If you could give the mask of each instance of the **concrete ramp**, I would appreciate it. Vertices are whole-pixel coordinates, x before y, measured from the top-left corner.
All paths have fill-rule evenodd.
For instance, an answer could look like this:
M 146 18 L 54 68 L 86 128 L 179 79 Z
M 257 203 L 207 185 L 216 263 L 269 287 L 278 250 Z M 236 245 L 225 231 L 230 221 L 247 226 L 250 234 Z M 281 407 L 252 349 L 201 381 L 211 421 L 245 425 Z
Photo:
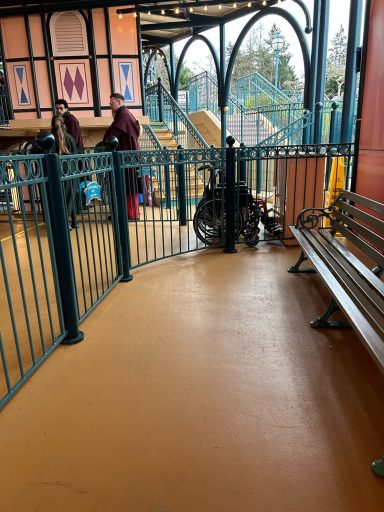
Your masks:
M 221 147 L 221 128 L 220 121 L 211 111 L 203 110 L 204 111 L 193 112 L 188 114 L 189 118 L 201 135 L 206 141 L 207 143 L 216 147 Z M 239 142 L 237 140 L 234 146 L 239 146 Z M 227 130 L 227 136 L 231 134 Z

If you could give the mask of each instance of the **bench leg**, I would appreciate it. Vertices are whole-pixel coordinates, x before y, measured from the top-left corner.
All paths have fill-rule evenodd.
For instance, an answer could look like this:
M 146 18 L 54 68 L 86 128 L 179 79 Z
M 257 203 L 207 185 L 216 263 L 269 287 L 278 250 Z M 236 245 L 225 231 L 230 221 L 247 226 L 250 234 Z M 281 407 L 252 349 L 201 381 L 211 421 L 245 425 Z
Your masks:
M 372 469 L 375 475 L 379 477 L 384 478 L 384 458 L 383 458 L 373 461 L 372 465 Z
M 310 322 L 310 326 L 314 328 L 349 328 L 352 326 L 347 322 L 343 321 L 327 320 L 333 312 L 339 310 L 339 307 L 333 299 L 331 299 L 326 311 L 321 317 L 318 317 L 314 320 Z
M 297 262 L 288 269 L 289 274 L 290 273 L 315 273 L 315 270 L 311 268 L 301 269 L 299 269 L 300 266 L 302 262 L 307 260 L 308 259 L 304 252 L 305 251 L 302 251 Z

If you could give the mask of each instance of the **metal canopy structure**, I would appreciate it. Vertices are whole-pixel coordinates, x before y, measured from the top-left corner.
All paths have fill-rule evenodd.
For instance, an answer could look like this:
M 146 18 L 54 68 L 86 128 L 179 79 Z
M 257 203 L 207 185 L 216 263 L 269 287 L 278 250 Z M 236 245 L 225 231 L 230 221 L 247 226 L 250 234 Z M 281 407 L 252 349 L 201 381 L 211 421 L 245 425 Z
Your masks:
M 244 0 L 236 2 L 235 0 L 171 0 L 137 1 L 125 2 L 121 0 L 68 0 L 64 2 L 60 0 L 10 1 L 5 0 L 0 3 L 0 18 L 18 15 L 51 13 L 60 11 L 79 10 L 98 8 L 117 7 L 117 13 L 123 16 L 127 14 L 133 14 L 139 18 L 143 50 L 165 45 L 198 34 L 209 28 L 215 27 L 248 14 L 276 5 L 282 4 L 284 0 Z M 303 0 L 294 0 L 305 12 L 307 20 L 307 30 L 311 30 L 308 11 Z

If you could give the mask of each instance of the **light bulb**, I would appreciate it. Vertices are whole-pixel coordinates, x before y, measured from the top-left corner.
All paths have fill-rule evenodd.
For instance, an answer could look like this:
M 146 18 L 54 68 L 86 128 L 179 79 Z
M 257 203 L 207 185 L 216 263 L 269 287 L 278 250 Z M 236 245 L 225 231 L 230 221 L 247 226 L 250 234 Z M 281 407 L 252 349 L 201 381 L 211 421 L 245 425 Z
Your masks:
M 222 9 L 222 5 L 220 3 L 218 7 L 219 9 L 220 11 Z
M 248 7 L 251 7 L 251 2 L 248 2 L 247 6 L 248 4 Z
M 135 11 L 133 14 L 134 18 L 137 18 L 137 14 Z
M 163 10 L 165 9 L 161 10 L 161 14 L 164 15 L 165 15 L 165 10 Z
M 118 15 L 119 19 L 123 19 L 123 15 L 121 13 Z
M 176 8 L 175 11 L 176 14 L 179 14 L 180 11 L 179 8 Z
M 266 0 L 263 0 L 262 5 L 265 6 L 266 6 L 267 3 Z
M 146 14 L 151 15 L 151 11 L 147 11 L 149 12 Z
M 233 5 L 233 8 L 236 8 L 237 6 L 237 4 L 235 2 Z
M 204 11 L 207 11 L 208 8 L 205 4 L 204 9 Z
M 193 7 L 190 7 L 189 11 L 192 13 L 193 11 Z

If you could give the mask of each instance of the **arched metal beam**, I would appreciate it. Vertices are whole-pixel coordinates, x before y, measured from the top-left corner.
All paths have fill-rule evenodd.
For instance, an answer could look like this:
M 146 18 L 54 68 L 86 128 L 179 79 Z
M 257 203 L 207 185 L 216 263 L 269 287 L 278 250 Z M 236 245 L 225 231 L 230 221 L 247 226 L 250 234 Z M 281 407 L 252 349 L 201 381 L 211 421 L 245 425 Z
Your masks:
M 295 18 L 288 12 L 282 9 L 272 7 L 260 11 L 253 16 L 244 27 L 239 36 L 233 48 L 228 64 L 225 81 L 224 97 L 225 105 L 228 103 L 230 88 L 230 83 L 236 58 L 241 45 L 247 33 L 254 24 L 265 16 L 270 15 L 275 15 L 283 17 L 293 28 L 298 38 L 301 48 L 303 57 L 305 82 L 304 91 L 304 108 L 308 109 L 308 96 L 310 72 L 310 61 L 309 48 L 303 32 Z
M 208 47 L 213 57 L 216 70 L 218 84 L 220 84 L 220 66 L 218 57 L 215 49 L 210 41 L 205 36 L 201 35 L 197 35 L 191 37 L 187 42 L 182 51 L 178 62 L 175 79 L 175 97 L 177 97 L 178 91 L 178 84 L 182 66 L 184 61 L 185 55 L 188 49 L 194 41 L 199 40 L 203 41 Z M 220 89 L 219 94 L 220 96 Z
M 171 75 L 169 66 L 166 55 L 161 49 L 156 49 L 158 50 L 153 50 L 148 59 L 146 66 L 144 77 L 144 85 L 146 88 L 147 84 L 148 76 L 151 62 L 155 56 L 159 54 L 163 56 L 164 58 L 164 63 L 167 73 L 170 85 L 171 91 L 173 87 L 173 83 Z
M 303 0 L 292 0 L 296 3 L 301 7 L 303 11 L 306 18 L 306 22 L 305 33 L 309 34 L 310 33 L 312 32 L 313 28 L 311 22 L 310 14 L 308 9 L 306 5 L 304 4 Z

